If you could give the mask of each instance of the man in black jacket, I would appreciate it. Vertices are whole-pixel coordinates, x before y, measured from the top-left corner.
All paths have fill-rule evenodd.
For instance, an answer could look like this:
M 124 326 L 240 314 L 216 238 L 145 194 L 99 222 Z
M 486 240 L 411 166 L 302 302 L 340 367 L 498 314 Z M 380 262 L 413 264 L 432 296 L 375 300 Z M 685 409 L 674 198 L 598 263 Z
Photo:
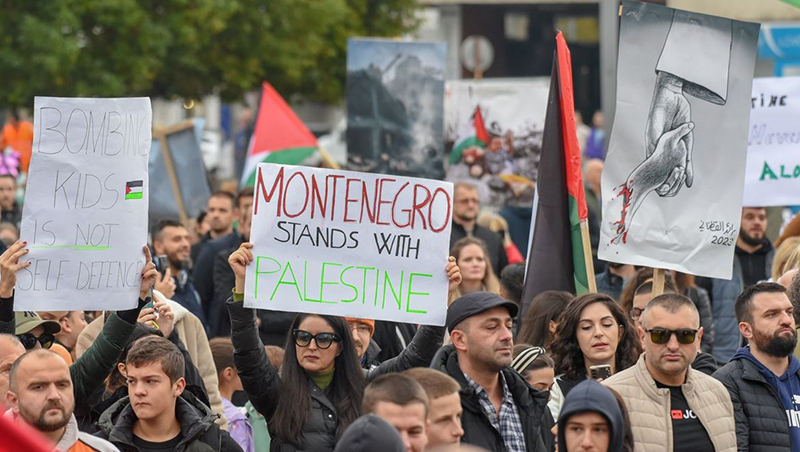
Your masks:
M 511 364 L 513 341 L 511 331 L 512 319 L 518 312 L 517 305 L 488 292 L 473 292 L 459 298 L 449 307 L 446 322 L 451 335 L 452 344 L 439 350 L 430 366 L 452 376 L 461 386 L 463 443 L 478 446 L 494 452 L 544 452 L 545 448 L 540 431 L 540 424 L 548 399 L 548 395 L 530 387 L 521 376 L 507 367 Z
M 238 229 L 227 235 L 208 241 L 203 247 L 194 263 L 193 274 L 197 291 L 201 299 L 205 316 L 209 321 L 209 338 L 230 336 L 230 324 L 225 306 L 225 302 L 229 296 L 234 282 L 234 276 L 227 263 L 227 257 L 245 241 L 249 240 L 252 213 L 253 187 L 247 187 L 239 191 L 236 197 L 236 210 L 239 214 L 238 221 Z
M 502 270 L 508 263 L 507 256 L 500 237 L 497 233 L 486 228 L 479 226 L 476 222 L 480 207 L 477 187 L 468 183 L 459 183 L 454 186 L 453 198 L 453 221 L 450 239 L 450 249 L 459 240 L 469 236 L 481 239 L 486 245 L 495 275 L 499 276 Z
M 800 361 L 792 355 L 797 342 L 793 307 L 783 286 L 773 283 L 760 283 L 746 289 L 736 300 L 735 310 L 740 332 L 748 341 L 750 345 L 739 349 L 728 363 L 712 375 L 724 384 L 730 393 L 733 404 L 738 448 L 752 452 L 769 451 L 800 451 Z

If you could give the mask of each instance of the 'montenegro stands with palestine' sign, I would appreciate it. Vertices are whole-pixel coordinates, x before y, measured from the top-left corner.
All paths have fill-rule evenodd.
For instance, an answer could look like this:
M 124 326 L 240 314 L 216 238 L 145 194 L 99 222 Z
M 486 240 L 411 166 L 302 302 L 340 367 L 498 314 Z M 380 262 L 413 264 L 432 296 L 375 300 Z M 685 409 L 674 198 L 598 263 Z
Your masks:
M 444 269 L 447 263 L 452 210 L 452 184 L 423 179 L 260 163 L 257 171 L 251 237 L 255 261 L 247 267 L 245 298 L 245 306 L 265 309 L 379 319 L 421 324 L 444 325 L 449 283 Z
M 18 271 L 14 306 L 18 310 L 76 310 L 93 309 L 113 310 L 135 308 L 145 259 L 142 248 L 147 243 L 148 187 L 148 157 L 151 145 L 152 118 L 150 101 L 146 98 L 99 99 L 85 98 L 58 98 L 36 97 L 34 108 L 34 143 L 22 220 L 21 239 L 27 241 L 30 253 L 22 259 L 32 261 L 30 266 Z

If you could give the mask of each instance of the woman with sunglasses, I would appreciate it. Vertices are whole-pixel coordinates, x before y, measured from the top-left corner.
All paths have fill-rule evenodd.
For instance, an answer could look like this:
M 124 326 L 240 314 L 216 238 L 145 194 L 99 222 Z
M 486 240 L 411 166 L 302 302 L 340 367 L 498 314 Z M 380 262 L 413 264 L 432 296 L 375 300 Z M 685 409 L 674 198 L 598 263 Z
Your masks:
M 601 380 L 634 365 L 642 352 L 640 341 L 628 317 L 613 298 L 607 295 L 593 293 L 580 296 L 569 303 L 560 318 L 550 352 L 555 363 L 556 383 L 553 387 L 549 405 L 553 418 L 557 420 L 564 399 L 571 389 L 587 378 Z
M 331 452 L 342 433 L 360 416 L 363 392 L 367 381 L 389 371 L 401 371 L 414 366 L 427 366 L 443 341 L 444 327 L 421 327 L 411 344 L 397 357 L 369 371 L 361 369 L 350 327 L 343 317 L 314 314 L 298 314 L 291 326 L 280 373 L 269 361 L 257 333 L 254 310 L 242 306 L 246 266 L 253 262 L 252 243 L 245 243 L 228 258 L 236 278 L 233 299 L 228 302 L 237 371 L 252 404 L 268 421 L 268 429 L 272 438 L 270 450 L 282 452 L 300 451 Z M 460 275 L 452 257 L 447 268 L 452 290 L 460 281 Z M 428 341 L 424 348 L 428 352 L 420 353 L 415 360 L 409 350 L 422 348 L 417 342 Z

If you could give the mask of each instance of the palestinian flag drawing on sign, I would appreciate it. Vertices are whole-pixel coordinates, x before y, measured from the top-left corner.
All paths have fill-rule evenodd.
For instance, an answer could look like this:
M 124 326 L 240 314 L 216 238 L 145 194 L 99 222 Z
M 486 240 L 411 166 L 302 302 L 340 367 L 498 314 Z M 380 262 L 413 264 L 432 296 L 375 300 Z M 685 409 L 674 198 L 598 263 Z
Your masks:
M 554 60 L 536 191 L 532 215 L 530 245 L 522 299 L 525 309 L 536 295 L 546 290 L 562 290 L 578 295 L 593 291 L 595 285 L 593 268 L 587 264 L 586 249 L 591 263 L 591 252 L 588 229 L 588 213 L 582 179 L 580 155 L 575 122 L 570 52 L 560 31 L 556 36 L 557 48 Z
M 451 152 L 449 162 L 454 164 L 460 161 L 464 151 L 470 148 L 475 147 L 485 148 L 489 142 L 489 135 L 486 129 L 482 113 L 479 105 L 477 105 L 473 114 L 471 123 L 467 123 L 463 130 L 461 130 L 456 142 Z
M 265 82 L 253 135 L 250 142 L 241 182 L 242 186 L 254 186 L 257 167 L 259 163 L 272 163 L 298 165 L 318 153 L 318 146 L 316 138 L 296 115 L 291 108 L 269 83 Z
M 126 200 L 139 199 L 143 199 L 143 180 L 137 180 L 135 181 L 130 181 L 126 183 L 126 191 L 125 198 Z

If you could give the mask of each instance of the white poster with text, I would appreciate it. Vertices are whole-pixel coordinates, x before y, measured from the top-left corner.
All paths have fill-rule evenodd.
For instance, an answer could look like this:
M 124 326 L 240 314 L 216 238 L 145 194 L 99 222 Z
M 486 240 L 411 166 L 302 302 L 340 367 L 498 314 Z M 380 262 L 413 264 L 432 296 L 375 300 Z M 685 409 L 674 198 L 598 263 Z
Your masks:
M 33 152 L 26 192 L 21 229 L 21 239 L 27 241 L 30 252 L 23 260 L 31 260 L 31 265 L 18 272 L 15 296 L 15 310 L 109 310 L 128 309 L 136 306 L 145 259 L 142 248 L 147 242 L 148 188 L 148 156 L 151 145 L 152 112 L 149 98 L 58 98 L 36 97 L 34 108 L 34 133 Z
M 424 179 L 261 163 L 257 168 L 251 238 L 255 260 L 246 270 L 245 306 L 279 311 L 300 312 L 396 321 L 418 324 L 444 325 L 447 310 L 448 284 L 446 273 L 452 213 L 452 184 Z

